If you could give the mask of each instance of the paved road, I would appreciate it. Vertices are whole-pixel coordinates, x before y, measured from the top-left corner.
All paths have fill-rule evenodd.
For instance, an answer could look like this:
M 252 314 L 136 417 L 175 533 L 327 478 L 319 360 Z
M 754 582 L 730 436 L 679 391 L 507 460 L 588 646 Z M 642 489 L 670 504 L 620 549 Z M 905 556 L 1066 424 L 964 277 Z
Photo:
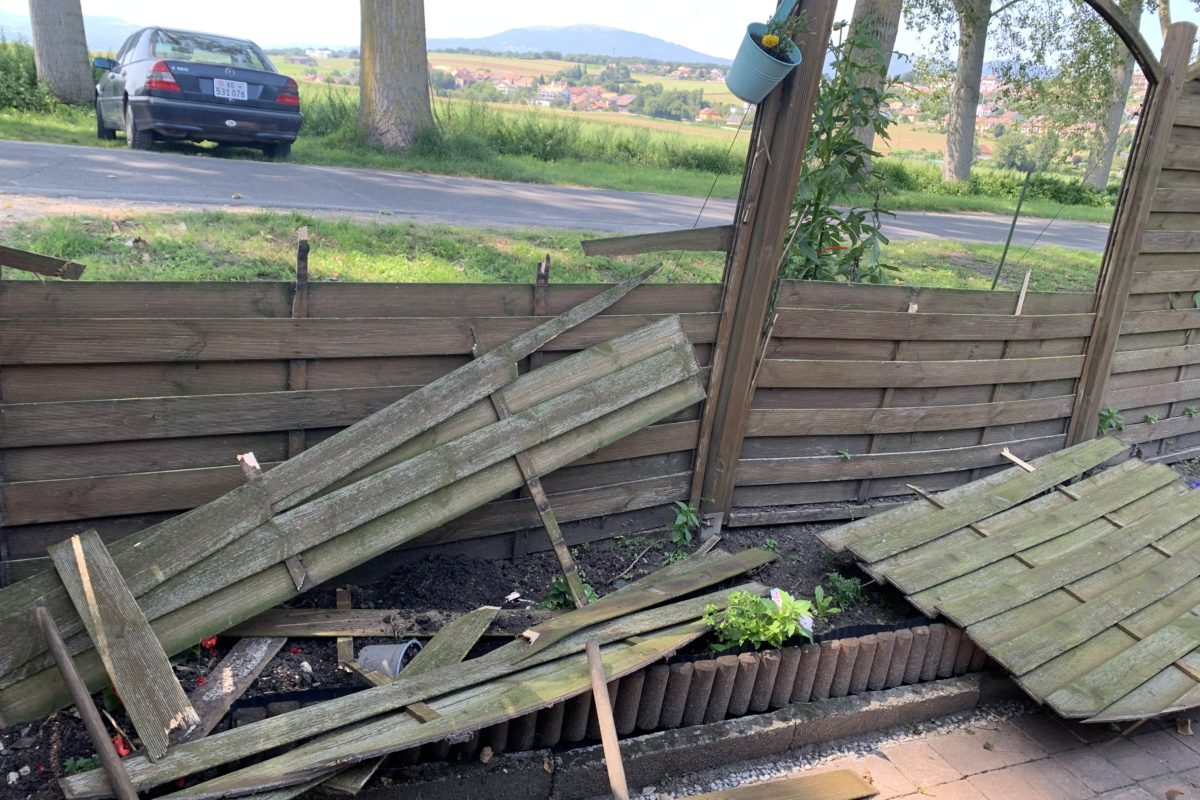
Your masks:
M 526 184 L 371 170 L 238 160 L 206 156 L 4 141 L 0 143 L 0 192 L 32 196 L 175 203 L 187 205 L 236 206 L 385 213 L 414 220 L 473 226 L 540 226 L 621 233 L 644 233 L 691 226 L 723 224 L 732 218 L 734 202 L 712 199 L 701 214 L 702 199 L 696 198 Z M 894 220 L 885 220 L 885 233 L 894 238 L 944 238 L 970 242 L 1003 243 L 1009 221 L 993 215 L 899 212 Z M 1028 219 L 1020 222 L 1014 242 L 1024 244 L 1037 239 L 1040 243 L 1102 251 L 1107 225 Z

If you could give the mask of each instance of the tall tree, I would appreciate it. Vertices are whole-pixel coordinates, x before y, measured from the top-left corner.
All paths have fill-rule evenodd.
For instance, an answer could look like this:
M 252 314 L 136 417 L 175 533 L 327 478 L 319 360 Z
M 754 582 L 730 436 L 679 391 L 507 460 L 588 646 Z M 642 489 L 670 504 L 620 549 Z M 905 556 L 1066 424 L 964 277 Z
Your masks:
M 371 143 L 390 149 L 408 149 L 422 132 L 433 125 L 429 93 L 429 83 L 423 0 L 361 0 L 361 57 L 359 125 Z
M 29 0 L 30 17 L 37 75 L 63 103 L 91 103 L 95 96 L 95 86 L 90 67 L 80 0 Z
M 890 65 L 891 57 L 898 31 L 902 7 L 901 0 L 856 0 L 849 32 L 850 37 L 861 37 L 863 41 L 874 41 L 886 64 Z M 869 123 L 861 126 L 855 131 L 855 138 L 869 150 L 873 150 L 875 135 L 875 126 Z M 884 77 L 874 70 L 864 69 L 859 72 L 866 88 L 877 91 L 882 88 Z
M 1100 190 L 1106 189 L 1111 172 L 1135 66 L 1135 58 L 1110 30 L 1106 34 L 1096 46 L 1109 54 L 1109 59 L 1113 64 L 1107 95 L 1107 105 L 1103 118 L 1098 120 L 1089 154 L 1086 177 L 1087 182 Z M 1128 14 L 1134 30 L 1140 26 L 1143 4 L 1140 0 L 1125 0 L 1119 5 Z M 1164 6 L 1166 0 L 1160 0 Z

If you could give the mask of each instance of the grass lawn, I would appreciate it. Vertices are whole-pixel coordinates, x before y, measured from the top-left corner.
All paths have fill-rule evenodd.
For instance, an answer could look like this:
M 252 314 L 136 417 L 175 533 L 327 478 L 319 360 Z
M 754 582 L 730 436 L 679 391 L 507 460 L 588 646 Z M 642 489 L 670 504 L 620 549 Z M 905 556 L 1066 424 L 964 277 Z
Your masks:
M 916 191 L 903 190 L 886 192 L 881 201 L 884 207 L 892 211 L 917 211 L 951 213 L 963 211 L 995 214 L 1011 218 L 1016 206 L 1016 201 L 1010 198 L 969 195 L 934 195 Z M 1114 208 L 1082 205 L 1064 205 L 1048 200 L 1027 198 L 1022 206 L 1021 217 L 1054 218 L 1076 221 L 1110 223 Z M 869 206 L 873 200 L 865 196 L 853 197 L 853 202 L 862 206 Z
M 7 244 L 87 264 L 84 280 L 289 280 L 293 277 L 296 228 L 307 224 L 313 242 L 309 268 L 314 280 L 405 282 L 532 282 L 536 263 L 550 253 L 553 283 L 610 282 L 662 261 L 664 266 L 656 282 L 715 282 L 720 279 L 725 255 L 717 253 L 659 253 L 619 260 L 583 257 L 578 243 L 589 235 L 552 230 L 488 231 L 408 223 L 366 222 L 283 213 L 194 212 L 111 217 L 97 216 L 52 217 L 16 226 L 4 237 Z M 1002 248 L 998 245 L 976 245 L 930 240 L 895 241 L 885 248 L 885 259 L 900 269 L 893 279 L 895 283 L 952 288 L 988 289 Z M 1034 249 L 1012 248 L 1001 284 L 1004 288 L 1017 289 L 1026 268 L 1034 270 L 1030 287 L 1035 291 L 1092 291 L 1101 255 L 1040 245 Z M 28 274 L 6 269 L 5 278 L 24 277 Z

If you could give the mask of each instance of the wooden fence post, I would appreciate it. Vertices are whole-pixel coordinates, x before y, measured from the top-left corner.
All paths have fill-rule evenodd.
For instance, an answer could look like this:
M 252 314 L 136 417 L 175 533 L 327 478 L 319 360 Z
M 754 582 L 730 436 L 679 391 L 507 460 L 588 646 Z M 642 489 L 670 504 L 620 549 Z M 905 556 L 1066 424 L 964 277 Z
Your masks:
M 296 268 L 292 302 L 292 318 L 308 318 L 309 292 L 308 281 L 309 277 L 308 258 L 310 246 L 308 227 L 299 228 L 297 239 Z M 291 391 L 307 389 L 307 361 L 303 359 L 293 359 L 288 362 L 287 377 L 287 389 Z M 306 450 L 306 430 L 300 429 L 288 431 L 287 457 L 291 458 Z
M 755 365 L 778 278 L 787 228 L 812 121 L 812 114 L 836 8 L 835 0 L 809 0 L 801 3 L 798 14 L 807 17 L 807 31 L 797 38 L 803 62 L 759 107 L 746 173 L 735 216 L 734 239 L 725 271 L 723 302 L 692 484 L 691 503 L 702 509 L 705 537 L 716 534 L 730 507 L 737 468 L 749 414 Z
M 1184 85 L 1197 28 L 1192 23 L 1176 23 L 1168 30 L 1162 54 L 1162 82 L 1149 88 L 1143 115 L 1136 134 L 1099 275 L 1096 293 L 1094 328 L 1088 343 L 1066 442 L 1068 447 L 1097 436 L 1099 414 L 1105 402 L 1107 387 L 1139 251 Z

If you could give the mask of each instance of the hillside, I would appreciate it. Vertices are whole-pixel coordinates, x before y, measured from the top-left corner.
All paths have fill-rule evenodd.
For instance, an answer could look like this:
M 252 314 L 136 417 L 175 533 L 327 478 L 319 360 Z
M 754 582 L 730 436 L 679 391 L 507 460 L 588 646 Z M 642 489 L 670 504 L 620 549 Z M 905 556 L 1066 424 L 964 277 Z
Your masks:
M 490 36 L 475 38 L 430 38 L 427 43 L 429 51 L 450 50 L 461 48 L 517 53 L 540 53 L 546 51 L 556 51 L 561 53 L 590 54 L 651 59 L 668 62 L 728 64 L 730 60 L 709 55 L 651 36 L 615 28 L 592 25 L 574 25 L 563 27 L 537 26 L 513 29 Z

